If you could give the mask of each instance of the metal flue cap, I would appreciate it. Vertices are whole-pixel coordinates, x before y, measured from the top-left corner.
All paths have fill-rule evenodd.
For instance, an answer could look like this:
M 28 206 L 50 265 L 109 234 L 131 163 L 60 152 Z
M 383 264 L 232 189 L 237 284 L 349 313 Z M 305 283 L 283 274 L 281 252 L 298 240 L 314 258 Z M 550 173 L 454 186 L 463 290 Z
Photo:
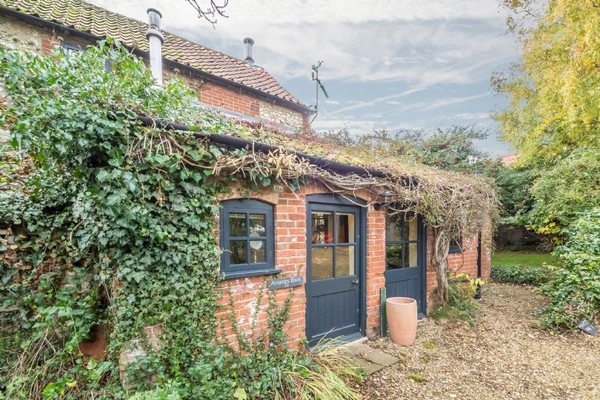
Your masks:
M 149 17 L 149 21 L 150 29 L 155 29 L 159 31 L 160 31 L 161 27 L 161 22 L 162 14 L 157 10 L 153 8 L 150 8 L 146 10 Z

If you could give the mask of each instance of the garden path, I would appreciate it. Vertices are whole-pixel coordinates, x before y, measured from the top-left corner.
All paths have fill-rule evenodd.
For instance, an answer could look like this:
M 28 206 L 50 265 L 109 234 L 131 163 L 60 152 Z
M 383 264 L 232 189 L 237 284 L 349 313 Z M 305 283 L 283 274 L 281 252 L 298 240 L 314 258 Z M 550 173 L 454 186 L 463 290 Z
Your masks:
M 418 324 L 417 340 L 413 346 L 408 348 L 395 345 L 387 338 L 370 339 L 366 344 L 399 358 L 400 362 L 371 375 L 361 389 L 364 399 L 600 399 L 600 336 L 593 337 L 581 332 L 561 333 L 540 330 L 535 327 L 535 310 L 544 305 L 545 298 L 533 292 L 533 287 L 492 283 L 485 286 L 474 327 L 465 322 L 427 319 Z

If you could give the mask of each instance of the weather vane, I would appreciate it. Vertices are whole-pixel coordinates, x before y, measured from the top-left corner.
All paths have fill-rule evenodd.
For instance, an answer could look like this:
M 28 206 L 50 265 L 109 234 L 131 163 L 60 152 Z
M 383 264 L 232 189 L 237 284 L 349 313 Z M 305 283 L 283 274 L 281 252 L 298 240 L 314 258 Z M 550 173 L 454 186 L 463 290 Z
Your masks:
M 311 125 L 315 119 L 316 119 L 318 115 L 319 95 L 319 89 L 322 91 L 326 98 L 329 98 L 329 96 L 319 77 L 319 69 L 323 62 L 324 61 L 318 61 L 316 65 L 312 65 L 312 80 L 315 81 L 316 101 L 314 106 L 315 114 L 313 118 L 310 123 Z

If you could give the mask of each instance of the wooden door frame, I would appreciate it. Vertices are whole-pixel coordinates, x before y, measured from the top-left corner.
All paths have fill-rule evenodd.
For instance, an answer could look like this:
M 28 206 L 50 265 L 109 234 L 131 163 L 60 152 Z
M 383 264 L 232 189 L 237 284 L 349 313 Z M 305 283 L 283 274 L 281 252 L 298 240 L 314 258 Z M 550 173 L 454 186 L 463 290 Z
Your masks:
M 305 318 L 305 335 L 309 324 L 309 301 L 312 297 L 312 282 L 311 277 L 312 265 L 309 259 L 309 246 L 311 246 L 311 205 L 316 204 L 322 204 L 332 206 L 340 205 L 356 207 L 358 214 L 358 218 L 359 228 L 357 233 L 357 238 L 359 257 L 358 256 L 360 270 L 358 275 L 359 283 L 359 332 L 361 337 L 366 336 L 366 282 L 366 274 L 367 264 L 366 259 L 367 247 L 367 232 L 366 201 L 354 197 L 351 201 L 339 194 L 312 194 L 306 196 L 306 276 L 305 293 L 306 297 Z M 348 336 L 348 341 L 359 339 L 350 336 Z
M 418 310 L 419 318 L 425 317 L 427 314 L 427 278 L 428 262 L 427 258 L 428 252 L 428 226 L 424 223 L 424 219 L 421 215 L 417 215 L 417 232 L 418 236 L 417 240 L 418 248 L 418 258 L 421 269 L 420 279 L 421 283 L 421 298 L 422 310 Z M 387 262 L 387 250 L 386 240 L 384 236 L 384 247 L 386 247 L 384 251 L 385 265 L 384 274 L 384 287 L 387 287 L 387 279 L 388 275 Z

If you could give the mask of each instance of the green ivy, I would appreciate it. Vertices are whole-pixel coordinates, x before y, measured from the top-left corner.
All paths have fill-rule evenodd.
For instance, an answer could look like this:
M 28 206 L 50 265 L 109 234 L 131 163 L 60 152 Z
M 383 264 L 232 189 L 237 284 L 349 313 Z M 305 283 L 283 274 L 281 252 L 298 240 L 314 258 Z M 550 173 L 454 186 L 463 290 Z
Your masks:
M 57 52 L 47 58 L 23 52 L 0 49 L 0 72 L 10 102 L 0 121 L 10 132 L 12 149 L 4 152 L 2 174 L 7 187 L 0 193 L 0 218 L 16 232 L 17 262 L 2 262 L 2 305 L 18 309 L 16 322 L 22 334 L 23 355 L 0 367 L 8 397 L 84 398 L 109 392 L 118 397 L 117 354 L 128 341 L 141 337 L 144 325 L 163 324 L 163 345 L 154 363 L 163 369 L 155 375 L 158 380 L 184 377 L 215 337 L 215 313 L 218 278 L 218 250 L 213 231 L 218 205 L 216 195 L 226 189 L 222 184 L 211 182 L 211 168 L 189 168 L 182 160 L 183 155 L 193 158 L 198 165 L 212 165 L 221 150 L 184 132 L 169 132 L 168 137 L 159 130 L 141 127 L 137 115 L 142 114 L 161 120 L 174 120 L 203 129 L 207 133 L 217 133 L 224 127 L 236 129 L 220 117 L 199 110 L 194 104 L 194 94 L 177 80 L 158 90 L 142 61 L 131 56 L 125 48 L 107 42 L 76 55 Z M 110 328 L 110 355 L 100 368 L 78 356 L 78 343 L 88 338 L 93 327 L 101 322 Z M 107 58 L 113 71 L 104 70 Z
M 581 214 L 565 233 L 566 240 L 564 245 L 560 246 L 554 251 L 560 261 L 553 269 L 553 276 L 551 280 L 540 288 L 541 292 L 549 296 L 550 304 L 542 309 L 543 313 L 540 319 L 540 326 L 547 328 L 559 328 L 574 329 L 582 319 L 594 321 L 600 310 L 600 209 L 595 208 Z
M 10 229 L 9 237 L 0 237 L 0 399 L 209 399 L 316 398 L 302 390 L 330 386 L 329 392 L 346 393 L 338 398 L 358 398 L 333 371 L 332 360 L 322 366 L 311 354 L 289 350 L 283 327 L 289 316 L 292 292 L 283 304 L 276 303 L 274 293 L 261 294 L 257 301 L 267 301 L 267 330 L 249 338 L 238 331 L 239 352 L 219 340 L 215 313 L 220 290 L 219 255 L 215 232 L 220 194 L 228 192 L 228 184 L 240 178 L 212 176 L 215 163 L 227 155 L 243 158 L 249 151 L 217 148 L 205 135 L 229 132 L 240 134 L 240 127 L 200 108 L 193 93 L 177 79 L 158 89 L 143 62 L 109 40 L 80 53 L 68 54 L 58 50 L 49 57 L 0 48 L 0 95 L 0 127 L 10 131 L 10 144 L 0 144 L 0 227 Z M 109 337 L 109 351 L 101 362 L 80 353 L 79 347 L 101 325 Z M 268 186 L 282 178 L 260 169 L 245 172 L 243 181 L 251 187 Z M 163 130 L 142 125 L 139 116 L 191 126 L 195 133 Z M 140 350 L 140 356 L 125 369 L 125 389 L 120 385 L 119 354 L 128 347 Z M 143 328 L 159 324 L 163 329 L 159 347 L 144 339 Z M 342 377 L 356 379 L 357 369 L 339 361 Z M 284 181 L 292 190 L 303 185 L 302 177 Z M 305 387 L 303 378 L 319 381 Z M 325 373 L 331 380 L 319 380 Z

